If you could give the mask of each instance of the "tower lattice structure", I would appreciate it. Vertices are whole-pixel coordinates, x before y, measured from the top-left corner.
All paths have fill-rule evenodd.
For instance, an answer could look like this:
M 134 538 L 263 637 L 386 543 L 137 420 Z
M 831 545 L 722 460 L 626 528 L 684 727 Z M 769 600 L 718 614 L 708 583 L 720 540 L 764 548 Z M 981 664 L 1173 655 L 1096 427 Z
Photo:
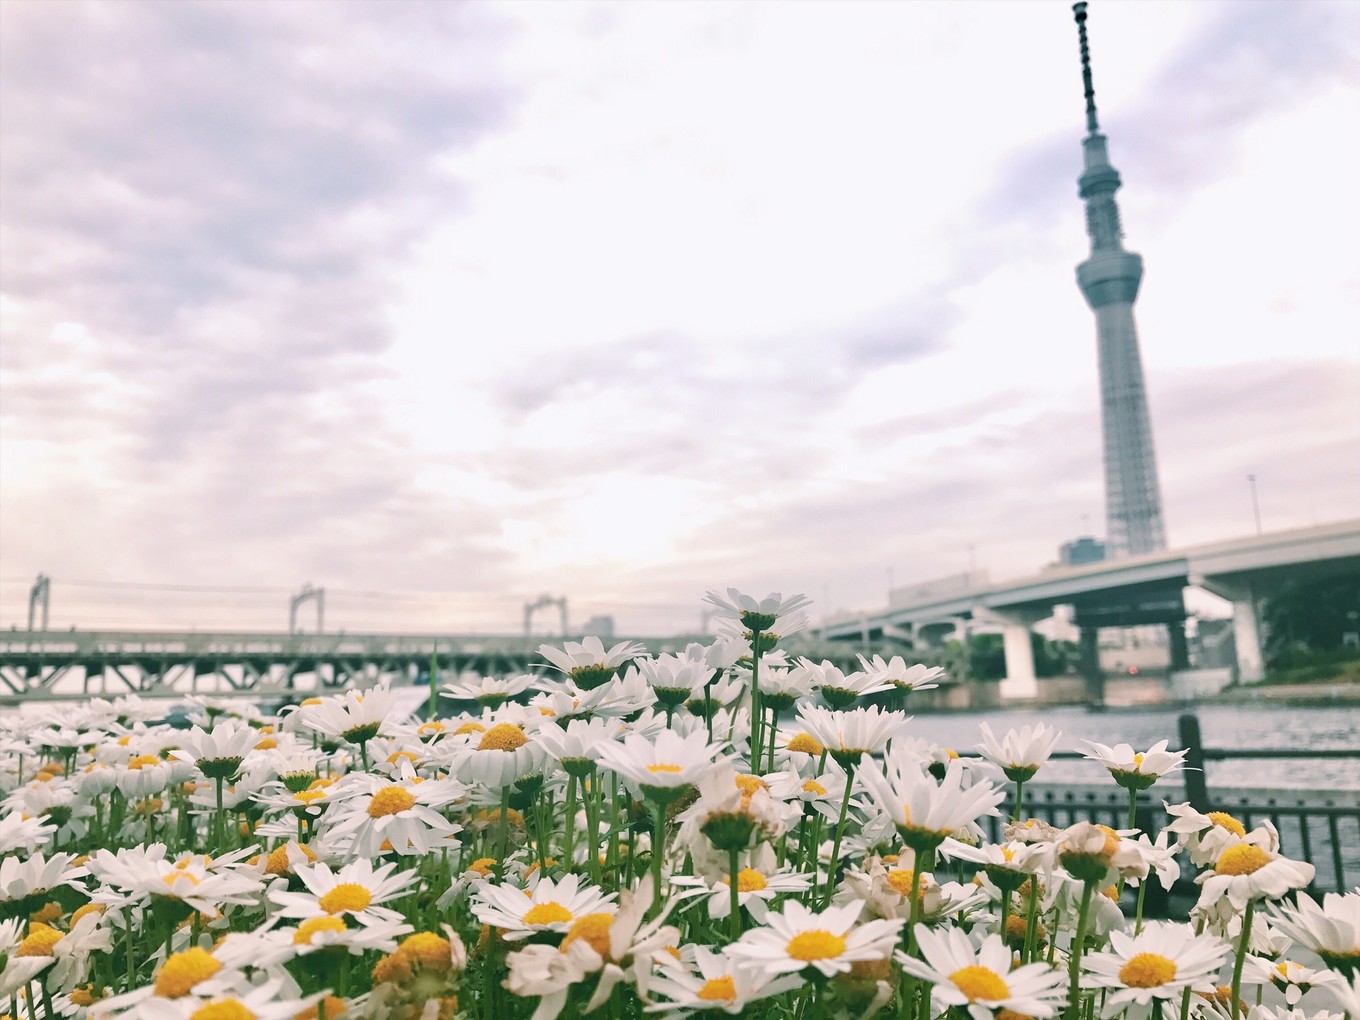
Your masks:
M 1086 206 L 1087 231 L 1091 246 L 1090 257 L 1077 267 L 1077 281 L 1096 318 L 1101 391 L 1107 528 L 1107 556 L 1126 556 L 1161 550 L 1167 545 L 1147 400 L 1133 309 L 1143 272 L 1142 256 L 1124 249 L 1120 215 L 1114 195 L 1123 182 L 1109 160 L 1106 136 L 1099 132 L 1086 27 L 1086 2 L 1072 6 L 1078 27 L 1086 107 L 1087 136 L 1083 139 L 1084 171 L 1079 179 L 1079 193 Z

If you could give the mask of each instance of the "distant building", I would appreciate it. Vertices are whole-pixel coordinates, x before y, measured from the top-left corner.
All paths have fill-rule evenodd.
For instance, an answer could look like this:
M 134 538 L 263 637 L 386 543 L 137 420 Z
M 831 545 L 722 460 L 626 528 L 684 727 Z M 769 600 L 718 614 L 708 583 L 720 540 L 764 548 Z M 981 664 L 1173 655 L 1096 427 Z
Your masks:
M 1106 544 L 1091 537 L 1080 537 L 1072 541 L 1063 544 L 1059 549 L 1060 563 L 1064 566 L 1069 567 L 1101 562 L 1106 559 Z
M 596 615 L 589 618 L 584 625 L 582 632 L 583 636 L 595 636 L 603 640 L 612 640 L 615 633 L 615 621 L 611 615 Z

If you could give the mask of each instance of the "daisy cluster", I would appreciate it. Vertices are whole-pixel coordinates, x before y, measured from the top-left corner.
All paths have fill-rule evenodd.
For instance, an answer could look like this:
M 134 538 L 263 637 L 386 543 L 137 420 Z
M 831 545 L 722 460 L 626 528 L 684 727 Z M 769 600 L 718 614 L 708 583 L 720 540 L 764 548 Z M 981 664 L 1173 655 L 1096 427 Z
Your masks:
M 1129 797 L 1129 825 L 1118 830 L 1084 821 L 1059 829 L 1023 814 L 1023 788 L 1041 772 L 1060 736 L 1043 724 L 997 735 L 986 725 L 965 755 L 937 746 L 905 710 L 911 691 L 935 685 L 940 670 L 864 656 L 855 672 L 786 655 L 779 642 L 804 624 L 802 596 L 757 599 L 733 590 L 707 597 L 727 626 L 715 642 L 656 657 L 627 641 L 607 648 L 596 638 L 543 647 L 544 673 L 456 680 L 442 690 L 464 712 L 411 719 L 387 686 L 332 692 L 268 714 L 246 702 L 188 699 L 189 730 L 164 723 L 165 703 L 93 700 L 48 716 L 0 719 L 0 1007 L 13 1020 L 66 1016 L 160 1020 L 537 1020 L 721 1014 L 751 1018 L 1182 1018 L 1273 1020 L 1360 1016 L 1360 891 L 1311 898 L 1312 865 L 1288 858 L 1270 824 L 1249 831 L 1230 815 L 1165 804 L 1167 824 L 1154 834 L 1135 827 L 1137 796 L 1183 766 L 1180 751 L 1085 745 Z M 1147 885 L 1175 886 L 1185 875 L 1198 891 L 1188 915 L 1172 921 L 1144 917 Z M 1003 824 L 1000 843 L 987 839 L 989 819 Z

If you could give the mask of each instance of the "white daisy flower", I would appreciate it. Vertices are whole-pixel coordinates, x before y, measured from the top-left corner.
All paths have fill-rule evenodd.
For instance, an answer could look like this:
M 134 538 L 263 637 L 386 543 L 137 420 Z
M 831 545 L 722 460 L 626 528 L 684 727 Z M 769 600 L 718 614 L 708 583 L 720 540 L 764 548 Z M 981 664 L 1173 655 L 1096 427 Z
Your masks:
M 75 885 L 75 880 L 85 873 L 73 866 L 74 856 L 67 853 L 57 853 L 47 856 L 40 852 L 22 858 L 16 855 L 6 855 L 0 859 L 0 905 L 23 901 L 34 902 L 33 910 L 40 904 L 36 902 L 51 890 L 62 886 Z
M 1016 729 L 1010 729 L 1000 741 L 996 739 L 988 723 L 983 722 L 979 725 L 984 739 L 975 747 L 982 756 L 1002 769 L 1007 778 L 1013 782 L 1026 782 L 1033 778 L 1042 765 L 1048 761 L 1061 735 L 1058 731 L 1041 723 Z
M 259 732 L 251 726 L 234 719 L 218 722 L 209 733 L 196 725 L 181 737 L 180 746 L 169 752 L 173 758 L 196 766 L 205 778 L 216 780 L 229 780 L 236 776 L 244 760 L 255 748 L 261 739 Z
M 353 839 L 353 853 L 369 858 L 391 850 L 403 856 L 422 856 L 441 846 L 446 846 L 460 829 L 441 813 L 442 809 L 466 796 L 466 787 L 453 779 L 421 780 L 407 767 L 400 777 L 390 782 L 374 777 L 361 777 L 363 782 L 370 783 L 371 792 L 357 795 L 336 804 L 328 818 L 334 821 L 328 835 L 338 840 Z
M 349 690 L 342 694 L 322 699 L 314 704 L 305 704 L 300 710 L 304 723 L 319 733 L 365 749 L 368 740 L 386 733 L 407 715 L 396 702 L 396 697 L 388 685 L 383 684 L 363 691 Z
M 640 796 L 668 796 L 679 792 L 697 782 L 700 776 L 725 758 L 721 743 L 709 743 L 705 731 L 697 730 L 686 736 L 664 729 L 652 740 L 639 734 L 629 734 L 620 742 L 600 746 L 599 765 L 616 773 Z
M 460 782 L 474 789 L 480 787 L 498 791 L 529 775 L 542 773 L 548 756 L 542 744 L 537 741 L 536 734 L 526 733 L 525 718 L 498 721 L 482 731 L 464 748 L 451 751 L 450 769 Z
M 1082 753 L 1089 759 L 1097 761 L 1109 771 L 1117 784 L 1128 789 L 1142 790 L 1151 787 L 1159 778 L 1181 769 L 1187 750 L 1173 752 L 1167 750 L 1168 740 L 1161 740 L 1144 752 L 1135 752 L 1130 744 L 1121 743 L 1112 747 L 1085 739 Z
M 918 852 L 933 850 L 957 831 L 973 824 L 982 816 L 996 815 L 1004 792 L 984 779 L 965 786 L 965 769 L 959 761 L 951 761 L 940 781 L 921 769 L 921 762 L 914 756 L 893 752 L 884 762 L 881 770 L 867 758 L 857 775 L 877 806 L 893 820 L 904 842 Z
M 903 657 L 896 655 L 885 661 L 881 655 L 873 655 L 871 659 L 867 659 L 861 654 L 857 654 L 862 670 L 873 678 L 904 692 L 935 689 L 940 685 L 935 682 L 945 676 L 945 670 L 941 667 L 930 667 L 919 663 L 908 667 Z
M 904 735 L 910 719 L 905 713 L 885 710 L 876 707 L 855 709 L 848 711 L 832 711 L 809 705 L 804 705 L 799 708 L 798 725 L 844 768 L 856 768 L 864 755 L 872 756 L 883 752 L 889 742 L 899 735 Z
M 951 1007 L 965 1009 L 974 1020 L 991 1020 L 995 1012 L 1002 1009 L 1032 1017 L 1050 1017 L 1064 997 L 1064 974 L 1045 963 L 1035 963 L 1012 969 L 1012 953 L 997 934 L 988 935 L 976 949 L 965 933 L 957 927 L 935 931 L 924 925 L 916 925 L 915 932 L 917 945 L 923 960 L 897 953 L 897 959 L 904 971 L 932 983 L 932 999 L 936 1013 Z
M 705 689 L 714 677 L 714 670 L 701 660 L 696 660 L 668 653 L 664 653 L 654 658 L 640 658 L 634 663 L 639 673 L 655 693 L 657 700 L 663 707 L 672 710 L 692 700 L 705 698 Z
M 1326 893 L 1320 905 L 1307 894 L 1300 894 L 1292 905 L 1285 903 L 1268 905 L 1268 911 L 1272 926 L 1290 937 L 1301 946 L 1319 956 L 1330 968 L 1355 970 L 1360 964 L 1360 887 L 1344 894 Z
M 1163 802 L 1163 806 L 1171 820 L 1163 830 L 1175 836 L 1178 844 L 1189 850 L 1191 861 L 1199 867 L 1212 863 L 1223 849 L 1234 841 L 1247 835 L 1247 830 L 1240 820 L 1225 812 L 1200 813 L 1188 803 L 1173 805 Z
M 1213 994 L 1217 986 L 1217 976 L 1232 948 L 1215 936 L 1204 933 L 1198 935 L 1187 925 L 1168 922 L 1149 922 L 1138 935 L 1132 935 L 1116 930 L 1109 934 L 1109 951 L 1087 953 L 1082 959 L 1082 969 L 1086 972 L 1088 985 L 1108 990 L 1104 1016 L 1111 1017 L 1132 1005 L 1146 1007 L 1155 999 L 1179 1001 L 1185 989 Z
M 443 685 L 440 690 L 444 696 L 458 700 L 474 700 L 485 707 L 494 709 L 517 697 L 535 685 L 539 678 L 534 674 L 519 674 L 506 678 L 465 676 Z
M 337 916 L 361 925 L 401 921 L 403 914 L 380 905 L 398 897 L 420 876 L 414 870 L 396 871 L 397 865 L 391 862 L 375 868 L 370 860 L 360 856 L 334 871 L 325 863 L 297 866 L 294 871 L 308 892 L 292 892 L 277 886 L 269 891 L 269 899 L 278 906 L 279 916 L 294 918 Z
M 568 719 L 564 725 L 554 722 L 540 727 L 535 734 L 535 738 L 549 755 L 563 765 L 564 769 L 578 776 L 589 773 L 594 767 L 602 746 L 618 740 L 624 730 L 624 724 L 617 719 Z
M 744 630 L 768 633 L 779 627 L 778 632 L 782 635 L 795 632 L 788 625 L 787 619 L 779 626 L 782 617 L 788 618 L 811 604 L 811 600 L 800 594 L 784 598 L 781 593 L 772 593 L 760 600 L 744 594 L 735 588 L 728 588 L 725 598 L 712 590 L 706 594 L 704 601 L 713 607 L 720 617 L 738 621 Z
M 619 668 L 631 660 L 645 654 L 646 648 L 638 642 L 619 642 L 606 651 L 600 638 L 591 634 L 578 643 L 566 641 L 561 649 L 547 644 L 541 645 L 537 651 L 555 668 L 564 674 L 579 687 L 586 690 L 596 689 L 614 678 Z
M 1312 988 L 1326 985 L 1341 980 L 1341 976 L 1329 970 L 1308 967 L 1291 960 L 1274 960 L 1250 954 L 1245 957 L 1242 978 L 1244 984 L 1262 985 L 1270 984 L 1282 993 L 1288 1006 L 1295 1007 Z
M 737 877 L 738 907 L 746 910 L 758 925 L 766 922 L 770 903 L 779 896 L 805 892 L 811 884 L 812 875 L 781 869 L 768 873 L 750 867 L 739 869 Z M 716 921 L 729 917 L 731 902 L 730 883 L 728 875 L 710 881 L 698 875 L 674 876 L 670 881 L 672 885 L 691 890 L 681 897 L 708 895 L 708 916 Z
M 614 893 L 605 894 L 593 886 L 583 885 L 580 876 L 570 874 L 557 881 L 535 874 L 526 890 L 514 886 L 483 883 L 474 890 L 471 909 L 480 922 L 503 930 L 506 941 L 522 940 L 538 932 L 566 933 L 574 921 L 591 914 L 615 912 Z
M 878 918 L 856 925 L 864 905 L 856 902 L 814 913 L 797 901 L 789 901 L 781 913 L 768 913 L 765 927 L 747 931 L 740 940 L 727 948 L 728 955 L 755 971 L 772 975 L 800 972 L 805 968 L 814 968 L 827 977 L 849 971 L 855 962 L 886 959 L 891 956 L 904 921 Z
M 672 1012 L 676 1017 L 692 1012 L 718 1010 L 731 1015 L 738 1015 L 752 1002 L 796 988 L 804 983 L 799 975 L 773 973 L 744 966 L 740 963 L 702 946 L 696 946 L 692 966 L 664 957 L 660 959 L 661 969 L 648 985 L 650 993 L 663 997 L 669 1002 L 653 1002 L 645 1008 L 647 1012 Z
M 16 855 L 31 855 L 38 847 L 46 845 L 57 827 L 41 818 L 27 817 L 17 811 L 10 811 L 0 816 L 0 856 L 7 860 Z
M 1291 860 L 1263 846 L 1261 840 L 1252 838 L 1255 833 L 1249 833 L 1247 838 L 1235 841 L 1220 852 L 1212 869 L 1202 873 L 1194 879 L 1202 888 L 1195 910 L 1209 910 L 1225 899 L 1237 913 L 1244 910 L 1248 902 L 1261 899 L 1278 899 L 1291 890 L 1301 889 L 1312 883 L 1316 870 L 1311 863 Z

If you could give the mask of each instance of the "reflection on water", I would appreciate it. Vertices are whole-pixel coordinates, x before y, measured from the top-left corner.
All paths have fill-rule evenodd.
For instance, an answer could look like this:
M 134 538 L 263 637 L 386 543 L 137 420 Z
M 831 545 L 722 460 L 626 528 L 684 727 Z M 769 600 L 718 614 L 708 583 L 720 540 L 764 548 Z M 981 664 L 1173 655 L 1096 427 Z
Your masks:
M 1177 708 L 1093 713 L 1077 706 L 1039 709 L 1002 710 L 922 715 L 915 719 L 918 734 L 962 752 L 973 749 L 979 739 L 978 724 L 986 720 L 999 738 L 1009 728 L 1042 722 L 1061 731 L 1059 750 L 1077 750 L 1081 738 L 1107 743 L 1127 742 L 1142 750 L 1160 739 L 1169 739 L 1172 748 L 1178 747 L 1177 718 L 1187 710 Z M 1360 749 L 1360 707 L 1216 706 L 1196 707 L 1204 746 L 1217 749 Z M 1212 762 L 1207 765 L 1209 787 L 1272 787 L 1329 792 L 1343 790 L 1360 792 L 1360 757 L 1331 760 L 1290 759 Z M 1037 779 L 1042 782 L 1099 782 L 1107 775 L 1098 766 L 1085 762 L 1055 761 L 1046 766 Z

